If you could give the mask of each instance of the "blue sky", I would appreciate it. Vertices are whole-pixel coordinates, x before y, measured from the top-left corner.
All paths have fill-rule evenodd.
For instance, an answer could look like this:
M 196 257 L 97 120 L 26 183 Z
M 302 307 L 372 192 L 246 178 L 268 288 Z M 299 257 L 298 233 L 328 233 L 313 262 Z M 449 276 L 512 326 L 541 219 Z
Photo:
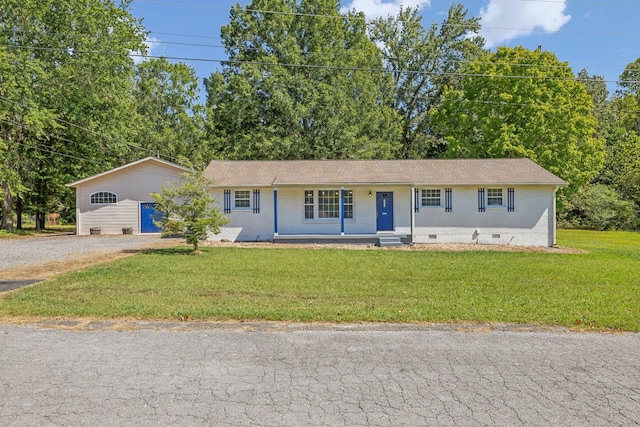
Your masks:
M 636 0 L 582 0 L 476 0 L 462 2 L 468 9 L 470 15 L 482 17 L 483 30 L 482 34 L 487 40 L 487 47 L 494 48 L 498 46 L 523 46 L 532 50 L 541 45 L 543 50 L 553 52 L 562 61 L 568 62 L 576 73 L 585 67 L 592 74 L 604 76 L 611 92 L 616 89 L 615 83 L 625 66 L 640 57 L 640 3 Z M 192 59 L 183 61 L 193 67 L 200 79 L 207 77 L 221 66 L 219 61 L 226 59 L 220 36 L 220 27 L 228 23 L 230 7 L 237 1 L 223 0 L 133 0 L 132 7 L 134 16 L 143 19 L 143 23 L 149 32 L 150 55 Z M 396 13 L 400 5 L 419 7 L 426 25 L 433 21 L 442 22 L 452 0 L 342 0 L 342 8 L 363 11 L 369 19 Z M 248 0 L 239 0 L 240 5 L 249 4 Z

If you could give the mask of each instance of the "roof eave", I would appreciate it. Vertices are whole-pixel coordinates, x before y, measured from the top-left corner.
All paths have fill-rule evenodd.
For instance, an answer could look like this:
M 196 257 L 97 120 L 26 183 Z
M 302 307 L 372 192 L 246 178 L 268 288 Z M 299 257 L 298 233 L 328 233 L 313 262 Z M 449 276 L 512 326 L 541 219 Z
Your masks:
M 192 172 L 193 170 L 189 168 L 164 160 L 154 157 L 148 157 L 141 159 L 121 166 L 98 174 L 77 181 L 70 183 L 64 185 L 67 187 L 74 188 L 84 183 L 116 172 L 142 163 L 148 161 L 155 161 L 174 168 L 183 170 L 185 172 Z

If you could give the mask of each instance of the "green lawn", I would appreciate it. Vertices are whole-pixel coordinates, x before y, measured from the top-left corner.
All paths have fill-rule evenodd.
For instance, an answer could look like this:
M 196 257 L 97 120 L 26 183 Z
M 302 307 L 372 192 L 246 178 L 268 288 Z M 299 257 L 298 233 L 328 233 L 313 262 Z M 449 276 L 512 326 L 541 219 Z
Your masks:
M 0 300 L 0 316 L 46 316 L 166 319 L 252 319 L 333 322 L 459 322 L 463 321 L 528 323 L 586 328 L 640 331 L 640 234 L 616 232 L 561 231 L 557 233 L 560 245 L 588 250 L 585 254 L 494 252 L 429 252 L 382 250 L 298 249 L 270 249 L 227 247 L 205 248 L 202 256 L 189 255 L 189 247 L 157 250 L 58 277 L 54 280 L 9 294 Z

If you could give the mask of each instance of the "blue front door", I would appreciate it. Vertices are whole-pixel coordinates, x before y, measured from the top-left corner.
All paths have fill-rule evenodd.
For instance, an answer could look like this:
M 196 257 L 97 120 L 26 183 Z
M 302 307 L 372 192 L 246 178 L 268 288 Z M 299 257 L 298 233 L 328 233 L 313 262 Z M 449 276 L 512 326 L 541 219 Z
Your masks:
M 141 233 L 158 233 L 162 230 L 153 223 L 154 219 L 158 219 L 160 214 L 155 207 L 155 203 L 144 202 L 140 204 L 141 214 L 140 216 L 141 220 Z
M 377 192 L 376 195 L 377 217 L 377 231 L 394 231 L 393 206 L 393 192 Z

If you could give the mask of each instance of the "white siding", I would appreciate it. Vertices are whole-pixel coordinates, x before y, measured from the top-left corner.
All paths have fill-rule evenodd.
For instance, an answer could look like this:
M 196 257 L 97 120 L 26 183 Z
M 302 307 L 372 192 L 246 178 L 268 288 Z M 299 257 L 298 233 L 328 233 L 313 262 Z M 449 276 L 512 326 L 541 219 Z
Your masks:
M 171 181 L 178 181 L 181 170 L 155 162 L 144 162 L 80 184 L 76 187 L 77 221 L 77 234 L 90 234 L 90 228 L 97 227 L 101 228 L 101 234 L 122 234 L 122 228 L 129 227 L 133 228 L 134 233 L 140 233 L 140 202 L 153 202 L 151 193 L 160 192 L 161 186 Z M 90 195 L 99 191 L 106 191 L 114 193 L 118 196 L 118 203 L 114 205 L 90 205 Z
M 486 212 L 478 212 L 478 187 L 452 187 L 452 212 L 445 212 L 444 203 L 445 192 L 442 187 L 443 206 L 438 208 L 420 207 L 414 218 L 414 242 L 419 243 L 454 243 L 509 244 L 521 246 L 552 246 L 555 227 L 553 217 L 555 207 L 554 188 L 550 186 L 515 187 L 515 211 L 509 213 L 507 209 L 507 186 L 503 187 L 503 199 L 506 207 L 496 208 L 486 207 Z M 394 232 L 409 235 L 411 231 L 412 194 L 410 186 L 395 186 L 391 187 L 371 186 L 358 187 L 345 185 L 345 189 L 354 189 L 354 219 L 346 219 L 344 223 L 345 235 L 377 234 L 376 211 L 376 192 L 394 192 Z M 278 187 L 278 232 L 279 236 L 294 235 L 341 235 L 341 219 L 318 219 L 310 220 L 304 218 L 304 190 L 315 190 L 315 198 L 319 189 L 336 189 L 340 187 Z M 261 188 L 261 209 L 258 215 L 251 210 L 232 210 L 227 216 L 231 223 L 222 228 L 220 235 L 210 236 L 212 240 L 250 241 L 268 241 L 274 238 L 274 218 L 273 187 Z M 222 211 L 224 194 L 222 189 L 215 189 L 213 194 Z M 233 191 L 241 189 L 254 190 L 250 188 L 231 188 L 233 200 Z
M 554 207 L 553 186 L 531 186 L 527 187 L 515 187 L 515 212 L 508 212 L 506 207 L 500 208 L 487 207 L 485 212 L 478 212 L 478 187 L 452 187 L 452 212 L 445 212 L 445 208 L 420 207 L 420 211 L 415 214 L 415 229 L 414 242 L 419 243 L 467 243 L 490 244 L 510 244 L 520 246 L 552 246 L 553 238 L 549 233 L 556 227 L 553 218 Z M 503 187 L 503 197 L 506 205 L 507 187 Z M 444 199 L 444 188 L 442 194 Z
M 394 192 L 394 224 L 395 232 L 409 234 L 411 229 L 410 189 L 406 187 L 364 187 L 344 186 L 345 189 L 354 190 L 354 218 L 344 220 L 345 234 L 376 234 L 376 191 Z M 278 187 L 278 235 L 341 235 L 341 219 L 316 219 L 310 220 L 304 218 L 304 190 L 315 190 L 317 199 L 317 190 L 326 189 L 339 189 L 340 187 L 331 186 L 315 187 Z M 227 226 L 223 227 L 219 235 L 209 237 L 214 240 L 249 241 L 268 241 L 273 239 L 275 228 L 273 194 L 274 188 L 261 188 L 261 212 L 255 215 L 252 210 L 233 210 L 225 216 L 231 221 Z M 212 193 L 222 211 L 223 208 L 224 189 L 214 189 Z M 233 197 L 233 191 L 249 188 L 230 188 Z M 367 196 L 371 190 L 372 197 Z
M 208 236 L 210 240 L 249 241 L 269 241 L 273 240 L 274 233 L 273 204 L 273 188 L 260 188 L 254 187 L 248 188 L 238 187 L 230 188 L 231 192 L 231 212 L 224 215 L 231 221 L 227 225 L 221 228 L 220 234 Z M 233 203 L 234 193 L 237 190 L 246 190 L 250 191 L 251 197 L 251 208 L 247 209 L 234 209 Z M 223 212 L 224 206 L 224 189 L 215 189 L 211 193 L 216 202 L 216 206 Z M 260 213 L 253 213 L 253 189 L 260 189 Z

